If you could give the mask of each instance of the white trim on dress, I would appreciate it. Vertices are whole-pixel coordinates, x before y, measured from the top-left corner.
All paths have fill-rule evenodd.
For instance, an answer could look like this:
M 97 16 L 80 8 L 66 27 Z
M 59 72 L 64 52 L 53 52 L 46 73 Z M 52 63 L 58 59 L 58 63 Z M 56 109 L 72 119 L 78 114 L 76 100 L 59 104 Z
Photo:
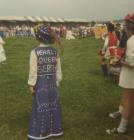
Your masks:
M 41 139 L 45 139 L 50 137 L 59 136 L 63 135 L 63 132 L 56 134 L 51 134 L 45 137 L 36 137 L 29 135 L 28 136 L 29 138 L 41 140 Z

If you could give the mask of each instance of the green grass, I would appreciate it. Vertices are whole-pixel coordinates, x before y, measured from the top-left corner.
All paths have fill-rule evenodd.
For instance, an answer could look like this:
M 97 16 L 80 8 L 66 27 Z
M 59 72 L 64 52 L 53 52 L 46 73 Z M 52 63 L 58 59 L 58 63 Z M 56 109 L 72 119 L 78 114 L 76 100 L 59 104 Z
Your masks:
M 134 127 L 132 124 L 134 123 L 134 119 L 132 119 L 128 136 L 120 136 L 114 135 L 110 136 L 105 133 L 106 128 L 111 128 L 118 124 L 120 120 L 113 120 L 108 117 L 108 113 L 117 109 L 118 104 L 120 100 L 121 90 L 118 86 L 118 83 L 114 82 L 107 78 L 104 78 L 101 73 L 98 59 L 97 52 L 104 42 L 91 38 L 89 39 L 79 39 L 68 41 L 63 39 L 63 43 L 65 47 L 64 57 L 62 59 L 61 57 L 63 76 L 63 80 L 59 88 L 59 92 L 61 99 L 62 105 L 63 117 L 64 135 L 58 140 L 133 140 L 134 136 L 133 131 Z M 31 112 L 32 97 L 28 90 L 27 85 L 29 62 L 29 58 L 30 50 L 37 45 L 36 41 L 32 39 L 23 38 L 13 38 L 11 39 L 7 39 L 5 47 L 6 51 L 7 59 L 7 65 L 0 65 L 0 140 L 27 140 L 27 132 L 30 114 Z

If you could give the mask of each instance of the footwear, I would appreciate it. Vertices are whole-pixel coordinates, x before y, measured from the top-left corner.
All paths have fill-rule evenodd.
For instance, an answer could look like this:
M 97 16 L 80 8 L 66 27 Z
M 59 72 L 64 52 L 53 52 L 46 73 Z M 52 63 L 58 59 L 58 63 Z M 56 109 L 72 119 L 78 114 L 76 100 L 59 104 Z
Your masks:
M 0 64 L 4 65 L 6 64 L 6 63 L 5 61 Z
M 118 131 L 118 128 L 114 128 L 112 129 L 108 129 L 107 128 L 106 133 L 110 135 L 113 134 L 122 134 L 123 135 L 127 133 L 125 130 L 124 132 Z
M 111 114 L 110 112 L 109 117 L 115 119 L 120 117 L 121 115 L 122 114 L 118 111 L 112 113 Z

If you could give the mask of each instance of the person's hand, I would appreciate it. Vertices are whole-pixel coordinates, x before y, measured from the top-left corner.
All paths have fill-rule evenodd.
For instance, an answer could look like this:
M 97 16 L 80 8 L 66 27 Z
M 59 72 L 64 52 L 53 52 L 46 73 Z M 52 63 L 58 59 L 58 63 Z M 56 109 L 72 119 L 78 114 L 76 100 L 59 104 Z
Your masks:
M 134 67 L 134 65 L 129 65 L 129 68 L 133 69 Z
M 123 59 L 120 60 L 120 61 L 122 65 L 124 65 L 125 66 L 129 64 Z
M 29 89 L 32 94 L 34 94 L 35 90 L 34 92 L 34 86 L 29 86 Z
M 130 64 L 122 59 L 121 62 L 122 65 L 127 67 L 130 68 L 134 68 L 134 65 L 130 65 Z

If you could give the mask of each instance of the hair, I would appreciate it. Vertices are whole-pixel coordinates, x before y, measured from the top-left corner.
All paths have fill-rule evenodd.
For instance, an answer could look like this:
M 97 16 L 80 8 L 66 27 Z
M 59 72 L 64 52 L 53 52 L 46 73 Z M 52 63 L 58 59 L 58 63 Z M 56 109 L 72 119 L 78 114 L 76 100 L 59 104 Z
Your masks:
M 110 23 L 109 22 L 107 26 L 108 32 L 113 32 L 115 29 L 114 24 Z
M 130 33 L 131 31 L 133 35 L 134 33 L 134 22 L 128 21 L 124 22 L 126 23 L 126 28 Z

